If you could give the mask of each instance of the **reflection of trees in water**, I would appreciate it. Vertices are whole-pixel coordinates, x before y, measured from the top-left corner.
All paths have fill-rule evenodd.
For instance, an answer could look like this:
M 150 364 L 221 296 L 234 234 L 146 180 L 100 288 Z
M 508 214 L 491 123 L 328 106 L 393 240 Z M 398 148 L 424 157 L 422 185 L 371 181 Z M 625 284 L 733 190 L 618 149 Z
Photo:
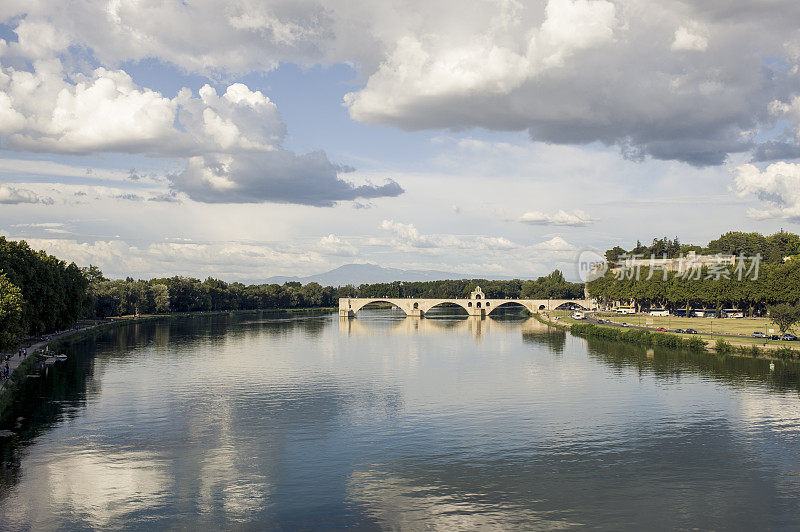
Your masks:
M 435 320 L 431 322 L 431 328 L 444 329 L 454 329 L 462 328 L 469 318 L 469 317 L 466 313 L 462 316 L 445 315 L 437 316 L 435 315 L 431 316 L 427 316 L 423 319 Z
M 191 350 L 200 344 L 245 336 L 257 336 L 266 333 L 272 336 L 284 335 L 296 330 L 312 338 L 321 335 L 328 318 L 324 316 L 308 317 L 296 313 L 260 312 L 256 313 L 221 315 L 203 315 L 123 324 L 77 338 L 67 337 L 54 346 L 56 351 L 68 354 L 68 360 L 50 368 L 40 376 L 27 379 L 16 398 L 9 418 L 11 425 L 2 428 L 10 429 L 17 433 L 17 438 L 0 439 L 0 501 L 7 495 L 7 490 L 18 482 L 20 462 L 26 445 L 62 420 L 76 417 L 85 406 L 87 397 L 100 393 L 100 380 L 96 373 L 95 360 L 112 361 L 130 359 L 131 351 L 152 346 L 151 356 L 166 353 L 169 342 L 180 342 L 183 349 Z M 18 427 L 14 424 L 19 416 L 24 418 Z M 387 402 L 396 403 L 396 398 Z
M 524 322 L 522 328 L 522 338 L 524 343 L 535 344 L 545 346 L 557 354 L 562 354 L 566 343 L 566 333 L 562 330 L 542 323 L 532 317 Z
M 9 417 L 11 425 L 3 428 L 14 430 L 17 434 L 17 438 L 0 440 L 0 501 L 8 495 L 8 489 L 17 483 L 19 479 L 21 461 L 24 455 L 25 446 L 64 418 L 71 419 L 77 416 L 79 411 L 85 406 L 87 394 L 99 392 L 99 383 L 93 379 L 94 361 L 92 356 L 79 357 L 71 356 L 68 360 L 46 370 L 41 376 L 28 378 L 16 397 Z M 62 351 L 71 352 L 69 346 L 71 342 L 64 342 Z M 19 424 L 13 425 L 18 418 L 23 418 Z
M 562 354 L 566 343 L 566 333 L 560 329 L 552 328 L 548 328 L 544 331 L 530 331 L 522 333 L 522 338 L 525 343 L 537 344 L 545 346 L 557 354 Z
M 101 332 L 82 341 L 86 347 L 96 352 L 102 351 L 104 357 L 112 359 L 129 357 L 130 350 L 152 346 L 164 349 L 172 341 L 176 341 L 189 348 L 199 345 L 205 345 L 257 337 L 265 333 L 272 336 L 282 336 L 295 330 L 311 338 L 318 337 L 324 329 L 330 314 L 289 312 L 281 311 L 261 311 L 241 313 L 198 315 L 127 324 Z
M 490 316 L 494 318 L 511 317 L 515 317 L 519 318 L 524 317 L 529 317 L 531 314 L 525 306 L 515 302 L 510 302 L 508 303 L 503 303 L 490 311 Z
M 617 368 L 636 367 L 642 372 L 651 372 L 656 378 L 678 380 L 685 374 L 692 375 L 699 374 L 712 377 L 725 383 L 745 385 L 755 382 L 766 384 L 776 390 L 800 390 L 800 364 L 789 361 L 775 361 L 775 371 L 769 370 L 770 360 L 692 352 L 660 348 L 648 349 L 635 345 L 592 338 L 587 338 L 587 354 Z

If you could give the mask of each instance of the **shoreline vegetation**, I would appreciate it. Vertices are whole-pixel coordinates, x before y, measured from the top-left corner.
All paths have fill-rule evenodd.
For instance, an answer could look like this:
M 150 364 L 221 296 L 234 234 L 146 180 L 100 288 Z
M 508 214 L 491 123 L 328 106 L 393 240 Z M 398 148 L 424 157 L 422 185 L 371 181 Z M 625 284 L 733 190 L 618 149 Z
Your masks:
M 674 333 L 653 331 L 641 329 L 627 329 L 596 324 L 587 324 L 565 320 L 553 320 L 550 315 L 534 314 L 536 319 L 542 323 L 571 333 L 584 338 L 595 338 L 634 344 L 646 347 L 662 347 L 700 352 L 774 360 L 788 360 L 800 358 L 800 350 L 782 346 L 771 346 L 761 347 L 720 338 L 708 341 L 696 336 L 686 338 Z

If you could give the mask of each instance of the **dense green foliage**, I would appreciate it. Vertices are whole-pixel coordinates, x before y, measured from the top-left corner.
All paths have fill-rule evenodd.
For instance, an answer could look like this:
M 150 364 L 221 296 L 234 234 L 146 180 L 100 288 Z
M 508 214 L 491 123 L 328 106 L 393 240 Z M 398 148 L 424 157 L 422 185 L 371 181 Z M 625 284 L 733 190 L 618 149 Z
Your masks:
M 363 284 L 358 287 L 346 286 L 338 288 L 324 287 L 317 283 L 301 284 L 297 282 L 289 282 L 282 285 L 275 284 L 245 285 L 241 283 L 228 283 L 211 277 L 203 281 L 194 278 L 178 277 L 153 279 L 148 281 L 130 279 L 109 281 L 95 270 L 89 292 L 91 302 L 88 312 L 91 317 L 101 317 L 122 315 L 177 312 L 293 308 L 336 307 L 339 297 L 395 297 L 450 298 L 468 297 L 478 284 L 489 298 L 583 298 L 583 284 L 567 282 L 559 270 L 536 280 L 493 281 L 489 280 L 450 280 L 423 282 L 403 282 Z
M 701 246 L 681 244 L 677 237 L 670 239 L 666 237 L 659 239 L 653 239 L 652 245 L 647 246 L 637 242 L 636 246 L 629 250 L 616 246 L 605 253 L 606 259 L 610 262 L 615 262 L 622 255 L 649 257 L 651 256 L 673 258 L 686 254 L 692 250 L 701 255 L 730 254 L 753 257 L 759 254 L 766 263 L 781 263 L 785 257 L 800 254 L 800 237 L 792 233 L 781 231 L 772 235 L 767 236 L 757 233 L 729 232 L 710 242 L 705 247 Z
M 769 313 L 770 317 L 775 324 L 777 324 L 782 334 L 784 334 L 796 324 L 800 321 L 800 308 L 797 304 L 791 305 L 782 302 L 781 304 L 775 305 L 769 307 Z
M 130 278 L 123 280 L 104 280 L 93 282 L 89 290 L 91 302 L 87 313 L 93 317 L 101 317 L 122 315 L 179 312 L 292 308 L 331 307 L 337 304 L 339 291 L 331 287 L 323 287 L 317 283 L 302 285 L 298 283 L 247 285 L 240 283 L 228 283 L 210 277 L 203 282 L 197 279 L 175 276 L 175 277 L 136 281 Z
M 723 339 L 720 338 L 715 341 L 715 351 L 720 354 L 727 354 L 733 351 L 733 347 L 730 343 Z
M 8 281 L 20 290 L 23 301 L 19 325 L 24 334 L 37 334 L 70 328 L 80 316 L 84 308 L 86 290 L 89 283 L 81 271 L 74 263 L 68 264 L 41 251 L 33 251 L 25 241 L 10 241 L 0 236 L 0 271 L 6 275 Z
M 643 267 L 638 277 L 624 278 L 608 271 L 605 276 L 589 282 L 587 286 L 591 297 L 598 298 L 601 302 L 634 301 L 642 308 L 662 307 L 670 310 L 688 308 L 710 308 L 714 309 L 733 308 L 743 309 L 751 314 L 764 314 L 767 306 L 782 303 L 796 303 L 800 298 L 800 261 L 794 260 L 784 263 L 761 263 L 757 280 L 751 276 L 739 276 L 733 273 L 735 266 L 730 266 L 728 275 L 717 275 L 706 268 L 702 269 L 698 278 L 688 278 L 676 272 L 668 272 L 665 281 L 663 270 L 654 271 L 651 277 L 649 268 Z
M 22 318 L 23 300 L 21 290 L 15 285 L 9 281 L 6 275 L 0 273 L 0 349 L 5 349 L 14 346 L 16 339 L 22 334 Z
M 705 342 L 698 337 L 684 338 L 677 335 L 638 329 L 624 329 L 613 327 L 599 326 L 592 324 L 576 324 L 571 325 L 570 331 L 579 336 L 599 338 L 610 340 L 620 341 L 653 347 L 665 347 L 701 351 L 705 349 Z
M 772 263 L 781 263 L 785 257 L 791 256 L 800 253 L 800 237 L 795 234 L 781 231 L 770 236 L 766 236 L 756 233 L 729 232 L 723 235 L 719 239 L 709 242 L 703 253 L 712 254 L 718 253 L 753 256 L 759 253 L 765 262 Z

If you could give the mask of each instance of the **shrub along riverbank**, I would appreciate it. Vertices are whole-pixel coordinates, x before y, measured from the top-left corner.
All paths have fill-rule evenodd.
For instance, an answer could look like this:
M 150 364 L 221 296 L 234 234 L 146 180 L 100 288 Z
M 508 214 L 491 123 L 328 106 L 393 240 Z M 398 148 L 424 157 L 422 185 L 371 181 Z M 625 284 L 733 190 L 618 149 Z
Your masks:
M 574 335 L 592 337 L 638 344 L 649 347 L 663 347 L 696 351 L 706 351 L 706 343 L 701 339 L 696 337 L 686 338 L 673 334 L 655 332 L 639 329 L 624 329 L 613 327 L 607 327 L 591 324 L 571 324 L 570 330 Z

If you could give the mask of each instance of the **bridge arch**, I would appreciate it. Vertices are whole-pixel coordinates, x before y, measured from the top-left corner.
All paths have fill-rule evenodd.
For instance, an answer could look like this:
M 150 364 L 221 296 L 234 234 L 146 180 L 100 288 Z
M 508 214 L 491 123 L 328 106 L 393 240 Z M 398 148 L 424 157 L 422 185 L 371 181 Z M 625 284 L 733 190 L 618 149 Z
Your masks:
M 454 311 L 454 315 L 465 316 L 469 316 L 469 311 L 466 306 L 460 303 L 453 301 L 437 301 L 436 303 L 427 308 L 424 312 L 426 316 L 433 310 L 433 315 L 436 315 L 436 310 L 443 311 L 446 309 L 451 309 Z
M 571 310 L 576 308 L 584 310 L 589 310 L 580 303 L 576 301 L 566 301 L 556 306 L 554 310 Z
M 467 305 L 460 301 L 456 300 L 438 300 L 426 308 L 422 308 L 423 312 L 427 314 L 430 310 L 435 308 L 444 306 L 453 307 L 458 307 L 462 309 L 467 313 L 469 313 L 469 309 Z
M 532 309 L 528 306 L 521 302 L 512 300 L 510 301 L 504 302 L 490 309 L 487 309 L 487 313 L 490 314 L 499 309 L 514 307 L 520 307 L 526 310 L 531 311 Z
M 385 303 L 393 306 L 391 308 L 398 307 L 397 303 L 392 301 L 388 299 L 372 299 L 370 300 L 353 304 L 351 305 L 350 309 L 354 314 L 358 312 L 364 308 L 377 303 Z

